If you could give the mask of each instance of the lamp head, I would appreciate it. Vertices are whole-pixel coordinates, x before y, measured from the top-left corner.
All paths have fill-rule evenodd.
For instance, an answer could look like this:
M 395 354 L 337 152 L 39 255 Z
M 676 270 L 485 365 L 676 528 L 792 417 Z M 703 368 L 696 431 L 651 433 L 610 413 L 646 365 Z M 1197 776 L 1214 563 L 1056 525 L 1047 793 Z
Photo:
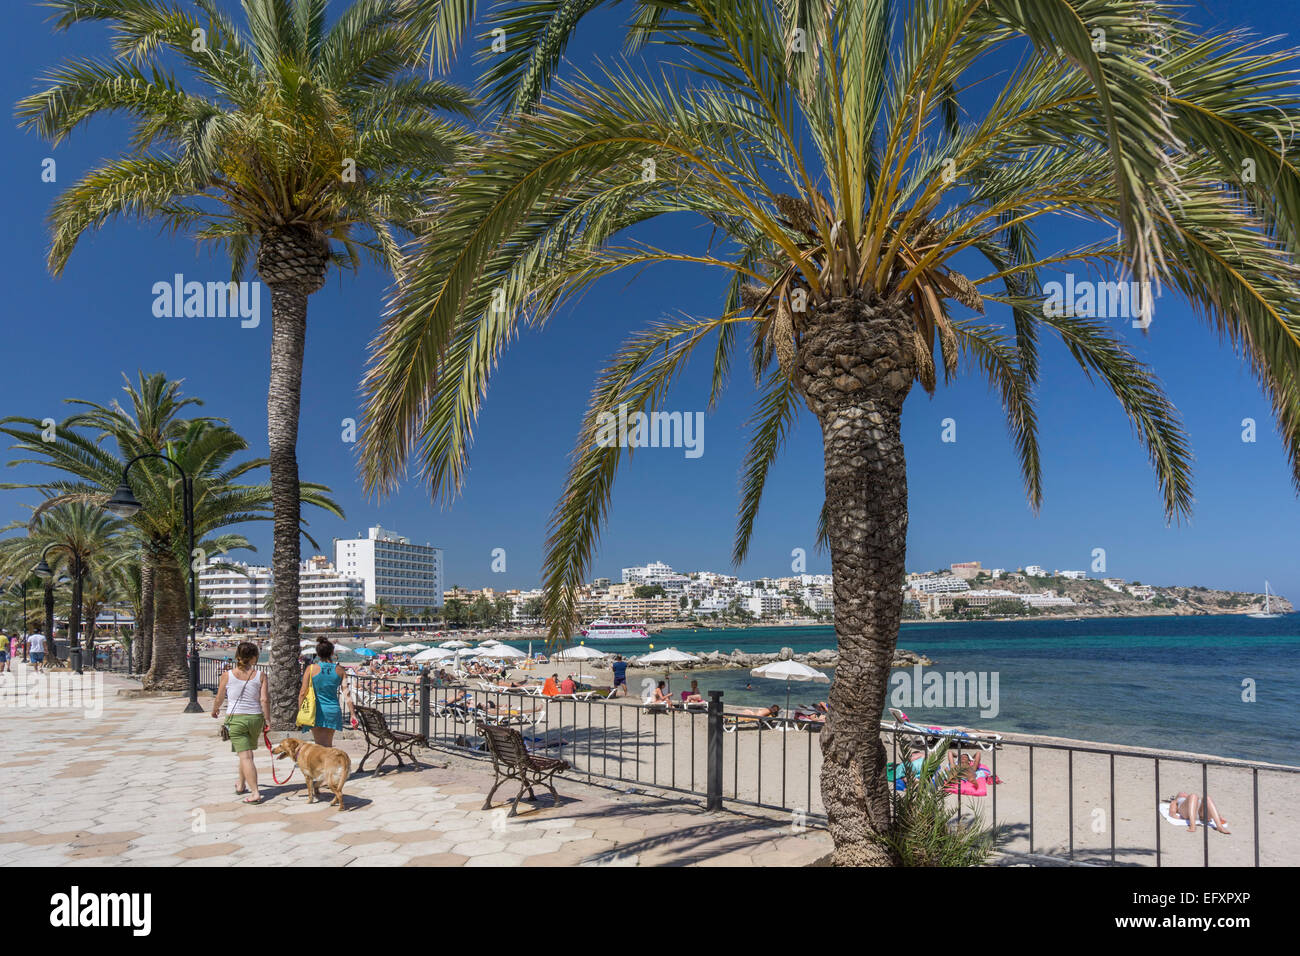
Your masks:
M 139 512 L 142 506 L 125 480 L 118 487 L 110 499 L 102 507 L 109 512 L 121 518 L 128 518 Z

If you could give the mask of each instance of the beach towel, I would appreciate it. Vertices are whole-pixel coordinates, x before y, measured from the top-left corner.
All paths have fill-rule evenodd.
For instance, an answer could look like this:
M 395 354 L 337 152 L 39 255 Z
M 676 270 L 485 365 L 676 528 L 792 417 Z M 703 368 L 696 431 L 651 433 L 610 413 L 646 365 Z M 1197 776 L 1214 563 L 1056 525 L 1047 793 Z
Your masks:
M 1181 818 L 1171 816 L 1169 812 L 1169 804 L 1167 801 L 1159 803 L 1159 811 L 1164 818 L 1170 823 L 1184 828 L 1185 829 L 1189 826 L 1189 822 Z M 1212 820 L 1205 824 L 1212 828 L 1217 829 L 1217 826 Z

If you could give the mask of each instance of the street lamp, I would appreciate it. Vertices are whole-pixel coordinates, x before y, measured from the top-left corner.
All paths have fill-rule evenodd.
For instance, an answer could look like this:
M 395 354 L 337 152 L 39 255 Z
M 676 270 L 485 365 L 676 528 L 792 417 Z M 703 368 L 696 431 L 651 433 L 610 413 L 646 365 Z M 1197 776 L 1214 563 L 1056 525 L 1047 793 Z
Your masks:
M 27 580 L 24 576 L 21 583 L 23 606 L 23 633 L 22 637 L 23 657 L 23 662 L 28 664 L 28 649 L 30 634 L 28 623 L 27 608 Z
M 101 507 L 120 518 L 129 518 L 140 512 L 142 505 L 134 494 L 129 482 L 129 471 L 136 462 L 145 458 L 158 458 L 172 465 L 182 476 L 184 517 L 188 539 L 189 603 L 189 700 L 184 710 L 185 713 L 201 713 L 204 709 L 198 704 L 199 661 L 196 632 L 196 576 L 192 561 L 195 549 L 193 480 L 182 466 L 172 458 L 159 452 L 140 454 L 129 460 L 123 470 L 121 482 L 115 492 Z

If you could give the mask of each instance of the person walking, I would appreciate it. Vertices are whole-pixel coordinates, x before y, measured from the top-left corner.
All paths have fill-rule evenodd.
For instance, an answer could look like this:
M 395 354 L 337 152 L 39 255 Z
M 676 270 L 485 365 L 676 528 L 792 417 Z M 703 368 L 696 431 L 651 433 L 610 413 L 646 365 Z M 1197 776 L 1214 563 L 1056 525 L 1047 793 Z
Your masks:
M 28 636 L 28 647 L 29 657 L 35 672 L 40 672 L 43 668 L 47 644 L 45 636 L 39 630 Z
M 316 645 L 316 661 L 306 668 L 299 694 L 298 705 L 300 710 L 310 685 L 315 695 L 315 718 L 311 728 L 314 743 L 331 748 L 335 732 L 342 729 L 342 711 L 339 700 L 341 691 L 347 702 L 350 720 L 355 723 L 355 715 L 345 668 L 335 662 L 335 649 L 333 643 L 325 638 L 321 638 Z
M 260 744 L 263 730 L 270 722 L 269 692 L 264 676 L 255 667 L 259 654 L 257 646 L 244 641 L 236 649 L 234 667 L 221 675 L 211 715 L 218 719 L 222 703 L 228 701 L 226 724 L 232 751 L 239 755 L 239 774 L 235 790 L 236 794 L 247 795 L 243 802 L 249 804 L 262 803 L 254 757 Z
M 0 631 L 0 674 L 10 670 L 9 660 L 11 647 L 10 638 L 2 631 Z M 14 643 L 16 648 L 17 637 L 15 638 Z

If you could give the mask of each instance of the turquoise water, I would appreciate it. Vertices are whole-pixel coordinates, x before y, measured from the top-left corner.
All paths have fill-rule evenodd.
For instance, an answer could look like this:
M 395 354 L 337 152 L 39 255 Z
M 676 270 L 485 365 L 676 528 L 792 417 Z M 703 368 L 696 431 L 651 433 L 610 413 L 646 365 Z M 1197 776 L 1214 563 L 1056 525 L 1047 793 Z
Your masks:
M 1126 745 L 1161 747 L 1300 766 L 1300 614 L 1268 621 L 1237 616 L 1135 618 L 1077 622 L 1050 621 L 904 625 L 899 646 L 928 655 L 937 671 L 997 672 L 999 714 L 984 720 L 975 709 L 903 706 L 913 720 L 1070 737 Z M 692 654 L 714 650 L 775 651 L 786 645 L 800 653 L 835 646 L 832 628 L 774 627 L 705 632 L 677 631 L 656 635 L 648 642 L 606 642 L 600 649 L 630 656 L 670 646 Z M 735 704 L 785 704 L 785 685 L 734 670 L 700 672 L 701 689 L 723 689 L 725 701 Z M 825 699 L 826 684 L 794 684 L 792 698 L 795 703 Z M 1255 703 L 1243 702 L 1243 681 L 1254 681 Z M 686 686 L 674 675 L 674 689 Z

